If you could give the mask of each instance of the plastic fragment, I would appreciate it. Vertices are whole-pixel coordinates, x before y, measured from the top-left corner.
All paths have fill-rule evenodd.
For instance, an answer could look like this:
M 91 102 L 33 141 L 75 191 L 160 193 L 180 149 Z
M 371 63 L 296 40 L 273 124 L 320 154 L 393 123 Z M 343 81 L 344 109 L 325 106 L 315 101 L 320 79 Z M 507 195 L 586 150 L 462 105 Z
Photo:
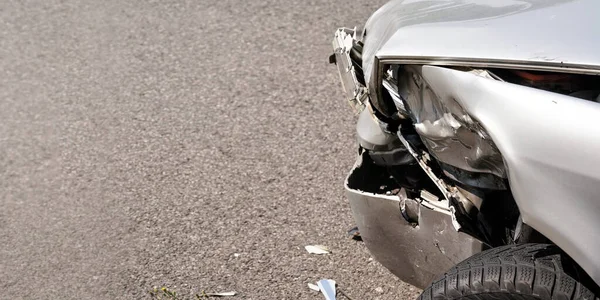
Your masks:
M 331 252 L 331 251 L 328 247 L 320 245 L 308 245 L 304 248 L 311 254 L 330 254 Z
M 233 296 L 237 295 L 237 292 L 233 291 L 228 291 L 230 292 L 211 293 L 205 293 L 203 294 L 209 297 L 224 297 Z
M 318 286 L 325 297 L 326 300 L 335 300 L 336 298 L 336 283 L 334 280 L 324 279 L 317 282 Z
M 308 283 L 308 287 L 312 290 L 319 292 L 320 290 L 319 286 L 311 283 Z

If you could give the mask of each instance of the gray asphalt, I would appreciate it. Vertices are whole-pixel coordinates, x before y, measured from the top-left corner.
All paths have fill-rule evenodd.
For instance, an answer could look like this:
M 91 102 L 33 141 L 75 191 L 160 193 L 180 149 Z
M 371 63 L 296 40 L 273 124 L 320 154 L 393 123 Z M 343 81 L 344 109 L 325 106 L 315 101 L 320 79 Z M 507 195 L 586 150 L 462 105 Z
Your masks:
M 355 158 L 354 117 L 343 100 L 335 68 L 327 63 L 332 33 L 337 27 L 359 25 L 386 0 L 371 1 L 213 1 L 3 1 L 0 5 L 0 265 L 0 299 L 134 299 L 150 297 L 149 289 L 165 286 L 190 299 L 200 291 L 239 291 L 235 299 L 318 299 L 322 297 L 307 288 L 307 283 L 330 277 L 353 299 L 413 299 L 419 291 L 397 279 L 371 258 L 364 244 L 347 239 L 346 231 L 354 225 L 341 185 Z M 332 256 L 307 255 L 304 245 L 323 244 L 333 248 Z

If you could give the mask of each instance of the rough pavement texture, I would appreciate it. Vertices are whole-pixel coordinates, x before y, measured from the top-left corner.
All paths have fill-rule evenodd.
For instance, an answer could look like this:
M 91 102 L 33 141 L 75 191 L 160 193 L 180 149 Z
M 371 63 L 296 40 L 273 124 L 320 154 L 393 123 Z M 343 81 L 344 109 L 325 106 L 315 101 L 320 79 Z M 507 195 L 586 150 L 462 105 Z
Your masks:
M 0 298 L 57 299 L 117 299 L 148 298 L 152 286 L 166 286 L 189 298 L 200 291 L 238 291 L 241 299 L 321 299 L 306 284 L 322 278 L 333 278 L 353 299 L 413 299 L 419 291 L 395 278 L 371 258 L 363 244 L 348 239 L 345 232 L 354 225 L 341 183 L 355 160 L 354 118 L 349 107 L 343 102 L 335 67 L 326 63 L 333 31 L 339 26 L 360 24 L 386 0 L 371 1 L 212 1 L 3 1 L 0 5 L 0 242 Z M 302 248 L 308 244 L 325 244 L 335 251 L 331 256 L 311 256 Z

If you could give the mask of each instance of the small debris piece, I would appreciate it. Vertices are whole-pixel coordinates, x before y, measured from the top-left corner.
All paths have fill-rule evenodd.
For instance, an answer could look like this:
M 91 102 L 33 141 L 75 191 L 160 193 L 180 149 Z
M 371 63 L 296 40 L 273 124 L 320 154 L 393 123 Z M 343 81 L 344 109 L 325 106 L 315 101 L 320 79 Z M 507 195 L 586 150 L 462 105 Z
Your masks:
M 348 231 L 348 235 L 354 240 L 358 241 L 362 241 L 362 238 L 359 231 L 358 227 L 354 227 Z
M 211 293 L 204 293 L 205 296 L 210 297 L 224 297 L 233 296 L 237 295 L 237 292 L 233 291 L 228 291 L 230 292 Z
M 336 283 L 334 280 L 324 279 L 317 282 L 318 286 L 325 297 L 326 300 L 335 300 L 336 298 Z
M 308 283 L 308 287 L 312 290 L 319 292 L 320 290 L 319 286 L 311 283 Z
M 314 254 L 330 254 L 331 252 L 331 251 L 328 247 L 320 245 L 309 245 L 305 246 L 305 248 L 309 253 Z
M 377 287 L 376 289 L 375 287 L 375 292 L 377 292 L 379 294 L 383 294 L 384 292 L 383 288 L 381 287 Z

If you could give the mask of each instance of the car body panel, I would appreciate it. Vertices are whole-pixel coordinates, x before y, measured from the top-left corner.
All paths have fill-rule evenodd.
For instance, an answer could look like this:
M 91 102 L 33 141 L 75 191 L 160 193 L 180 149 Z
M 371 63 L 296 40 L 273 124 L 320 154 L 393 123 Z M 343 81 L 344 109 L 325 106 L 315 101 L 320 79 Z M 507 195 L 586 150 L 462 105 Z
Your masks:
M 451 102 L 460 106 L 475 120 L 483 126 L 502 154 L 506 166 L 511 190 L 520 210 L 523 221 L 546 236 L 573 258 L 596 282 L 600 284 L 600 257 L 596 254 L 600 246 L 600 198 L 600 127 L 596 125 L 600 115 L 600 104 L 546 91 L 481 77 L 474 74 L 436 66 L 422 66 L 422 77 L 442 102 Z
M 372 15 L 365 26 L 362 36 L 362 67 L 372 107 L 378 105 L 383 82 L 383 66 L 387 64 L 410 65 L 420 69 L 419 73 L 440 101 L 464 112 L 485 130 L 500 153 L 506 171 L 488 169 L 489 173 L 508 179 L 511 191 L 519 208 L 523 222 L 540 232 L 561 248 L 583 268 L 596 283 L 600 285 L 600 256 L 595 255 L 600 246 L 600 171 L 600 128 L 595 121 L 600 115 L 600 104 L 560 94 L 483 77 L 475 74 L 441 66 L 538 70 L 600 75 L 600 56 L 596 53 L 600 46 L 600 19 L 596 16 L 600 8 L 600 2 L 592 0 L 447 0 L 437 1 L 415 0 L 392 0 Z M 368 204 L 378 202 L 364 195 L 349 193 L 354 212 L 360 201 Z M 388 247 L 387 252 L 410 257 L 415 253 L 403 253 L 391 243 L 384 242 L 377 247 Z M 391 270 L 399 268 L 394 265 L 406 261 L 384 258 L 382 263 Z M 440 134 L 421 127 L 421 137 L 427 139 L 428 132 L 434 134 L 430 137 L 440 139 Z M 445 157 L 450 164 L 460 167 L 457 162 Z M 364 220 L 356 220 L 364 226 L 371 226 Z M 469 164 L 468 170 L 482 171 Z M 436 159 L 445 159 L 439 152 Z M 371 222 L 382 221 L 372 217 Z
M 376 174 L 382 174 L 381 170 L 364 158 L 367 152 L 363 152 L 359 157 L 353 169 L 346 180 L 345 189 L 351 206 L 354 219 L 359 229 L 363 240 L 374 258 L 402 280 L 421 288 L 425 287 L 441 273 L 465 259 L 486 249 L 482 242 L 465 233 L 459 232 L 454 228 L 450 210 L 438 207 L 425 207 L 420 200 L 407 198 L 406 194 L 390 194 L 374 191 L 368 187 L 368 182 Z
M 592 0 L 531 0 L 523 1 L 513 0 L 493 1 L 473 0 L 425 1 L 413 1 L 393 0 L 374 13 L 365 25 L 363 60 L 363 67 L 367 83 L 371 81 L 377 59 L 408 58 L 417 60 L 436 61 L 456 60 L 461 61 L 487 61 L 520 64 L 552 65 L 558 67 L 574 67 L 580 69 L 592 69 L 597 73 L 600 60 L 596 50 L 600 48 L 600 42 L 597 38 L 600 34 L 600 19 L 596 17 L 600 8 L 600 2 Z

